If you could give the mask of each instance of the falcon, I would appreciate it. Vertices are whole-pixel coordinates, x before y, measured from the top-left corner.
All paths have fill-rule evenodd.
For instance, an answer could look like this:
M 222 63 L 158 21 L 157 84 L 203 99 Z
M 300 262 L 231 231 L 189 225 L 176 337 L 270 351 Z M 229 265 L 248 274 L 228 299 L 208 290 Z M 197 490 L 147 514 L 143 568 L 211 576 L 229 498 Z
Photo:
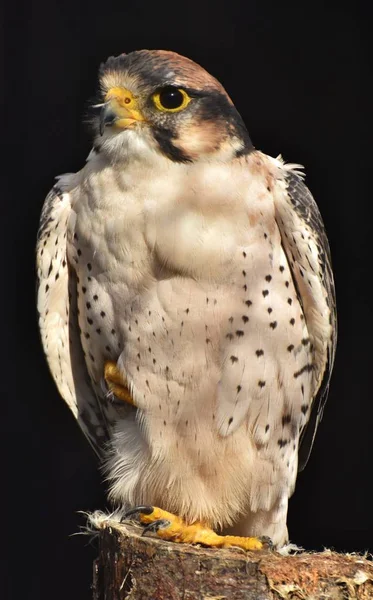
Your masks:
M 44 202 L 37 241 L 38 307 L 41 340 L 56 385 L 106 469 L 110 499 L 130 516 L 137 511 L 141 522 L 163 539 L 260 550 L 268 537 L 276 548 L 287 543 L 287 510 L 298 472 L 306 465 L 327 396 L 336 346 L 336 309 L 329 246 L 320 214 L 299 167 L 271 157 L 255 149 L 239 113 L 221 83 L 194 62 L 171 51 L 143 50 L 110 58 L 100 67 L 98 100 L 91 108 L 94 147 L 80 172 L 60 176 Z

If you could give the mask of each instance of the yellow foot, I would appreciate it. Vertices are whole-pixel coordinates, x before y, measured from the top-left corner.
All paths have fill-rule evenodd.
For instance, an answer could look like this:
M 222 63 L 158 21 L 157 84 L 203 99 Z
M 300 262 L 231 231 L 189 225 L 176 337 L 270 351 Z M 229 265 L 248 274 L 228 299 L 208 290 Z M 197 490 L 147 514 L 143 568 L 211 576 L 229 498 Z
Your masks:
M 134 403 L 125 381 L 122 376 L 115 362 L 111 361 L 107 361 L 104 365 L 104 377 L 110 391 L 118 398 L 129 404 L 134 405 Z
M 272 544 L 270 539 L 265 537 L 261 538 L 253 537 L 227 536 L 218 535 L 211 529 L 200 523 L 195 523 L 189 526 L 179 517 L 156 507 L 146 506 L 140 506 L 126 512 L 122 520 L 138 512 L 141 524 L 146 525 L 143 534 L 149 531 L 155 531 L 157 536 L 165 540 L 182 543 L 196 544 L 200 544 L 211 547 L 237 547 L 247 550 L 259 550 L 272 548 Z

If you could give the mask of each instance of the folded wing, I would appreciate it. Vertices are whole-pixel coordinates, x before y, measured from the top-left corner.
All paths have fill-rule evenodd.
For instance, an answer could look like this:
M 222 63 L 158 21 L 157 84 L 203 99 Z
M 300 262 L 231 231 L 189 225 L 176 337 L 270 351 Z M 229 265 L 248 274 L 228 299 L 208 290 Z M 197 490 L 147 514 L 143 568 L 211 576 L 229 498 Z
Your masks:
M 302 434 L 299 453 L 299 471 L 304 468 L 309 458 L 318 425 L 322 417 L 323 409 L 328 395 L 329 383 L 333 366 L 336 346 L 337 330 L 335 292 L 329 246 L 321 216 L 315 201 L 303 181 L 301 174 L 285 166 L 284 193 L 277 194 L 275 200 L 275 216 L 281 234 L 282 244 L 288 260 L 300 303 L 301 303 L 309 332 L 310 341 L 313 346 L 313 366 L 314 392 L 311 415 L 307 425 Z
M 80 426 L 96 453 L 101 456 L 104 447 L 109 438 L 107 419 L 102 410 L 100 402 L 91 385 L 80 340 L 76 304 L 76 277 L 68 262 L 66 253 L 67 239 L 67 226 L 71 208 L 69 193 L 60 191 L 56 185 L 48 195 L 44 203 L 38 235 L 37 248 L 37 275 L 38 279 L 37 296 L 37 305 L 41 338 L 50 370 L 60 393 L 75 416 Z

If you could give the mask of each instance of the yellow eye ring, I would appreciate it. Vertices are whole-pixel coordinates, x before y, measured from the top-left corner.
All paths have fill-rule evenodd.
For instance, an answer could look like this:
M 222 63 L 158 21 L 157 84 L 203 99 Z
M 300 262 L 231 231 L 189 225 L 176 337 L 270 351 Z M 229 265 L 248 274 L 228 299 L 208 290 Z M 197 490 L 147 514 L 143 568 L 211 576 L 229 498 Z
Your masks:
M 178 112 L 185 109 L 188 105 L 191 100 L 190 96 L 187 93 L 184 89 L 171 86 L 167 86 L 158 91 L 153 94 L 152 99 L 154 104 L 157 109 L 163 112 L 173 113 Z

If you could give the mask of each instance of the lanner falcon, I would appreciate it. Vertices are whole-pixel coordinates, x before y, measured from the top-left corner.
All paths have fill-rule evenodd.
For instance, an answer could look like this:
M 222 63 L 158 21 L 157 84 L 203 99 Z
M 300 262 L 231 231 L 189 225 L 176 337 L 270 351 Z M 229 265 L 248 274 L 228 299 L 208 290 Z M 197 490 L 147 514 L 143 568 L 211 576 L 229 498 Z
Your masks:
M 170 51 L 142 50 L 108 59 L 99 71 L 99 97 L 91 112 L 95 145 L 85 165 L 78 173 L 61 176 L 44 202 L 37 245 L 38 307 L 42 342 L 53 378 L 91 445 L 105 463 L 112 501 L 130 514 L 137 510 L 142 523 L 149 524 L 161 538 L 218 546 L 234 545 L 249 549 L 262 548 L 264 535 L 278 548 L 289 540 L 286 523 L 288 500 L 294 490 L 297 473 L 307 461 L 327 396 L 336 343 L 335 295 L 329 248 L 320 213 L 297 165 L 286 164 L 255 149 L 239 113 L 221 84 L 196 63 Z

